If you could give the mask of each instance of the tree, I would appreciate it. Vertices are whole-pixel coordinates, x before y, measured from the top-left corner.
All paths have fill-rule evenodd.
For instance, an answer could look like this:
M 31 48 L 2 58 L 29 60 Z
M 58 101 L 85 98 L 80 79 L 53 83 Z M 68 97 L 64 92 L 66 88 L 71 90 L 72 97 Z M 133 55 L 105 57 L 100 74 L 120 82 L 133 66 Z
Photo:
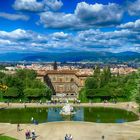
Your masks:
M 140 106 L 140 71 L 139 69 L 138 74 L 137 86 L 135 90 L 135 94 L 133 95 L 135 95 L 135 99 L 138 104 L 139 104 L 139 108 Z
M 93 76 L 95 77 L 99 77 L 101 72 L 100 71 L 100 67 L 98 65 L 96 66 L 95 67 Z
M 136 79 L 140 79 L 135 73 L 130 74 L 126 75 L 112 75 L 109 67 L 105 67 L 102 72 L 99 69 L 99 67 L 96 67 L 94 72 L 93 76 L 90 77 L 86 79 L 84 88 L 83 89 L 80 94 L 83 94 L 79 97 L 84 97 L 95 99 L 95 98 L 106 99 L 110 99 L 117 98 L 119 101 L 119 99 L 123 101 L 130 101 L 132 97 L 132 92 L 136 87 Z M 138 95 L 137 100 L 139 100 L 140 95 L 139 97 Z M 86 95 L 83 95 L 84 93 Z M 139 83 L 140 85 L 140 82 Z
M 14 87 L 11 87 L 7 89 L 3 94 L 3 96 L 9 98 L 14 97 L 12 98 L 17 97 L 19 96 L 19 90 L 18 89 Z
M 2 79 L 5 75 L 5 73 L 0 71 L 0 79 Z
M 5 70 L 5 66 L 4 65 L 0 65 L 0 70 Z
M 43 89 L 35 88 L 26 88 L 25 90 L 24 88 L 24 92 L 23 90 L 25 97 L 30 98 L 36 98 L 45 97 L 50 98 L 51 94 L 51 92 L 47 87 L 46 89 L 42 88 Z
M 46 84 L 37 79 L 36 79 L 32 81 L 32 86 L 30 87 L 35 88 L 37 87 L 38 88 L 46 88 Z
M 28 78 L 32 80 L 36 78 L 37 74 L 34 70 L 23 69 L 19 69 L 19 71 L 18 69 L 16 73 L 17 77 L 18 77 L 22 80 L 24 80 Z
M 39 80 L 36 79 L 37 74 L 36 73 L 36 72 L 32 70 L 22 69 L 18 70 L 17 71 L 14 75 L 7 75 L 3 73 L 0 72 L 0 92 L 1 100 L 2 98 L 3 97 L 8 98 L 12 97 L 13 98 L 26 98 L 24 97 L 33 98 L 41 98 L 43 97 L 47 99 L 51 99 L 52 92 L 47 85 Z M 5 87 L 7 88 L 4 88 Z
M 53 65 L 54 70 L 57 70 L 57 62 L 55 61 Z
M 23 89 L 23 85 L 21 80 L 15 75 L 7 75 L 3 78 L 2 83 L 8 87 L 12 87 L 18 89 L 19 94 L 22 94 L 23 92 L 22 93 Z
M 97 81 L 95 78 L 91 77 L 90 77 L 86 79 L 85 84 L 85 88 L 90 89 L 97 88 L 97 86 L 98 88 Z

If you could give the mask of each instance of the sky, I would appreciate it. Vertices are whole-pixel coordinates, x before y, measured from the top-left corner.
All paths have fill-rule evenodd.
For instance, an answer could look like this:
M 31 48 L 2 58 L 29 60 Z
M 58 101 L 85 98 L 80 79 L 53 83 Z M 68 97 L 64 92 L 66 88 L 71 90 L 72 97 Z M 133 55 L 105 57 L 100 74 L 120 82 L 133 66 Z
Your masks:
M 0 53 L 15 52 L 66 52 L 89 51 L 100 51 L 117 53 L 118 52 L 123 52 L 127 51 L 140 52 L 140 0 L 0 0 Z

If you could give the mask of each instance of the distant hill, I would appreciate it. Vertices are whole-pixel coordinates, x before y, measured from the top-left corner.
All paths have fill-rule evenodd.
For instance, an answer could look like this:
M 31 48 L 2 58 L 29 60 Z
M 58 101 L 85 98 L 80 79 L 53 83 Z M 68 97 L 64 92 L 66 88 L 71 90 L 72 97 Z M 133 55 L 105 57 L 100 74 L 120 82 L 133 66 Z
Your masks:
M 39 62 L 50 61 L 55 61 L 64 62 L 68 61 L 72 62 L 85 61 L 89 61 L 100 62 L 98 61 L 107 62 L 124 62 L 133 61 L 137 62 L 140 61 L 140 53 L 134 52 L 123 52 L 119 53 L 101 52 L 74 52 L 58 53 L 54 53 L 45 52 L 41 53 L 4 53 L 0 54 L 0 61 L 35 61 Z

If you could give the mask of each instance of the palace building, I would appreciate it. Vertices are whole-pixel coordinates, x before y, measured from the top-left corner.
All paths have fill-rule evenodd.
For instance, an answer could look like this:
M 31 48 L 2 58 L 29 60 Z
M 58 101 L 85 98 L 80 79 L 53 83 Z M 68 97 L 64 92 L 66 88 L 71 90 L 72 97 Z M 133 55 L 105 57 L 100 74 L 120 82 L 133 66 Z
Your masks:
M 54 95 L 52 96 L 55 98 L 63 98 L 76 99 L 81 88 L 84 86 L 85 80 L 88 76 L 90 76 L 89 74 L 81 72 L 78 70 L 59 70 L 55 69 L 55 70 L 42 71 L 38 71 L 38 76 L 37 78 L 47 83 L 47 84 L 52 90 Z

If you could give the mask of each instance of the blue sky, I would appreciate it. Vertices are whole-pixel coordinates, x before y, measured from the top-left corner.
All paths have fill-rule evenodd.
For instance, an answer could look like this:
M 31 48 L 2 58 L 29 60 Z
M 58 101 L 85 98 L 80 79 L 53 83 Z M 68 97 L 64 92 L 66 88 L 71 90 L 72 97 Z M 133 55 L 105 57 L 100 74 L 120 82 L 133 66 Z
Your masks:
M 140 52 L 140 0 L 78 0 L 1 0 L 0 3 L 0 53 L 11 52 L 57 52 L 80 51 L 95 51 L 118 52 L 131 51 Z

